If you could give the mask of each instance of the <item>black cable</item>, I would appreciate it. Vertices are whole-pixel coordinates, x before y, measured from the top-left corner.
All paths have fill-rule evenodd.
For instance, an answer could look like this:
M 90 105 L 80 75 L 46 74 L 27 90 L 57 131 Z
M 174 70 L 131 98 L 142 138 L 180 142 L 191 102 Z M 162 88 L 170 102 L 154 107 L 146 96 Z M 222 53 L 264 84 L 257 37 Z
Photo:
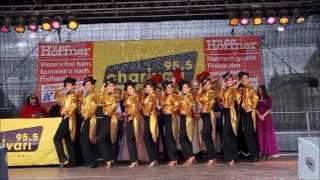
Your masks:
M 22 60 L 18 63 L 8 75 L 8 76 L 4 78 L 3 82 L 6 82 L 15 72 L 24 62 L 28 60 L 27 58 L 33 53 L 36 48 L 38 48 L 39 44 L 52 32 L 48 32 L 50 33 L 45 34 L 40 40 L 32 49 Z M 55 30 L 51 33 L 53 33 L 57 30 Z M 1 86 L 3 83 L 0 84 Z
M 300 73 L 287 63 L 284 58 L 280 57 L 277 53 L 272 50 L 272 48 L 271 48 L 266 44 L 259 38 L 259 40 L 261 44 L 262 45 L 269 50 L 272 54 L 273 55 L 279 60 L 283 63 L 297 75 L 298 75 L 299 79 L 300 78 L 307 83 L 308 83 L 308 78 L 307 80 L 304 76 L 300 75 L 302 74 Z M 243 26 L 251 35 L 255 35 L 254 33 L 245 26 Z

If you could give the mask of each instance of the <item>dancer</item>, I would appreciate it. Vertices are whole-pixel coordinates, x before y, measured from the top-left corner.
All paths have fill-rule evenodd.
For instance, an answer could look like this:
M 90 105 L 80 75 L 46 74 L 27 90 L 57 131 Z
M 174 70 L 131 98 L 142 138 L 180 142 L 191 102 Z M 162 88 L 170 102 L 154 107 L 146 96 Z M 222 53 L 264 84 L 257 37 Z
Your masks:
M 200 105 L 201 109 L 201 115 L 200 113 L 203 122 L 201 134 L 202 138 L 202 140 L 204 143 L 207 150 L 208 156 L 208 162 L 205 164 L 208 166 L 214 166 L 216 163 L 216 153 L 214 140 L 215 138 L 215 124 L 216 124 L 213 110 L 213 106 L 215 102 L 215 100 L 216 94 L 212 88 L 211 80 L 209 76 L 205 76 L 205 77 L 201 79 L 201 83 L 198 91 L 198 95 L 197 99 Z
M 182 149 L 183 154 L 186 160 L 183 165 L 184 166 L 191 166 L 194 162 L 195 164 L 195 157 L 193 154 L 192 142 L 194 129 L 195 127 L 195 123 L 193 117 L 193 106 L 194 100 L 193 96 L 191 92 L 191 88 L 189 82 L 182 80 L 180 84 L 181 84 L 181 88 L 182 93 L 180 96 L 180 103 L 179 107 L 180 119 L 180 125 L 179 138 Z
M 97 124 L 97 144 L 103 159 L 104 159 L 107 168 L 111 168 L 115 161 L 115 156 L 116 152 L 114 152 L 114 145 L 117 141 L 118 129 L 118 121 L 116 116 L 116 112 L 119 101 L 119 95 L 116 91 L 115 79 L 110 78 L 105 81 L 99 100 L 99 101 L 103 106 L 103 111 L 104 115 L 103 118 L 98 119 Z
M 237 144 L 237 130 L 238 122 L 236 110 L 237 110 L 237 106 L 240 102 L 240 95 L 237 89 L 238 84 L 236 80 L 233 80 L 233 76 L 228 72 L 222 76 L 223 79 L 221 89 L 219 96 L 222 101 L 223 107 L 223 141 L 224 159 L 229 162 L 229 165 L 233 165 L 237 160 L 238 159 Z
M 162 117 L 164 121 L 164 135 L 165 139 L 164 139 L 166 146 L 169 159 L 168 167 L 169 166 L 176 166 L 177 164 L 177 155 L 176 140 L 178 133 L 178 124 L 177 113 L 179 106 L 178 96 L 174 91 L 174 87 L 172 82 L 170 81 L 165 81 L 162 83 L 163 87 L 163 94 L 160 101 L 160 105 L 162 109 Z
M 76 159 L 74 143 L 76 136 L 76 111 L 78 100 L 78 95 L 75 91 L 76 80 L 70 77 L 64 78 L 64 86 L 56 90 L 54 96 L 61 108 L 60 113 L 62 117 L 62 120 L 59 125 L 53 139 L 56 150 L 60 164 L 60 167 L 64 167 L 66 165 L 67 167 L 76 166 Z M 62 141 L 64 140 L 65 142 L 68 154 L 68 159 L 65 154 Z
M 149 158 L 149 163 L 148 167 L 156 167 L 157 165 L 157 144 L 159 130 L 158 127 L 158 122 L 156 110 L 157 102 L 157 98 L 155 94 L 155 85 L 154 81 L 150 80 L 148 80 L 145 85 L 145 91 L 146 95 L 144 97 L 142 103 L 142 108 L 144 119 L 144 139 Z
M 94 145 L 96 142 L 96 116 L 95 116 L 98 100 L 98 94 L 94 91 L 96 80 L 91 76 L 87 76 L 89 77 L 84 78 L 83 87 L 81 90 L 81 94 L 82 93 L 79 97 L 79 99 L 81 110 L 80 112 L 82 120 L 82 123 L 80 131 L 80 143 L 83 156 L 86 163 L 87 167 L 92 168 L 93 168 L 97 166 L 97 162 L 96 160 L 97 158 L 94 152 Z
M 243 139 L 238 139 L 239 143 L 245 145 L 246 145 L 247 149 L 251 156 L 251 161 L 255 162 L 259 160 L 259 151 L 257 142 L 256 131 L 255 132 L 256 126 L 256 109 L 259 98 L 256 93 L 256 92 L 251 85 L 249 77 L 249 74 L 246 72 L 240 72 L 239 71 L 238 76 L 240 83 L 238 90 L 241 96 L 239 112 L 239 121 L 237 134 L 239 135 L 240 133 L 244 134 L 242 135 Z
M 138 138 L 138 134 L 140 130 L 139 125 L 140 127 L 141 119 L 140 121 L 141 117 L 139 106 L 140 108 L 138 95 L 136 93 L 135 85 L 136 84 L 131 81 L 127 81 L 125 85 L 125 90 L 127 94 L 124 105 L 125 105 L 125 113 L 127 118 L 126 127 L 126 137 L 128 148 L 130 159 L 131 165 L 130 163 L 129 168 L 134 168 L 138 167 L 138 161 L 137 144 L 136 142 Z

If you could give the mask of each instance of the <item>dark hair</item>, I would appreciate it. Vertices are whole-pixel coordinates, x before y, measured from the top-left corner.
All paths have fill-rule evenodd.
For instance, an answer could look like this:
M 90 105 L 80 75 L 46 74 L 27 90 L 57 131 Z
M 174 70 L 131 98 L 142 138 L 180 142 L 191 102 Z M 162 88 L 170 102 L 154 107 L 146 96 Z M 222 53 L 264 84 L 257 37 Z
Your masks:
M 190 89 L 191 87 L 190 82 L 183 79 L 181 80 L 180 80 L 179 85 L 179 89 L 181 92 L 183 85 L 187 85 Z
M 130 86 L 135 89 L 135 85 L 137 85 L 135 83 L 129 80 L 125 83 L 124 91 L 125 90 L 126 92 L 129 86 Z
M 31 98 L 35 98 L 36 100 L 36 105 L 38 105 L 39 101 L 37 96 L 35 95 L 37 94 L 32 94 L 28 96 L 26 100 L 26 104 L 29 105 L 31 105 Z
M 149 85 L 150 86 L 154 89 L 152 90 L 156 90 L 156 83 L 152 80 L 150 79 L 146 81 L 145 86 L 145 87 Z
M 259 85 L 257 89 L 257 93 L 260 99 L 262 98 L 260 94 L 259 93 L 259 88 L 261 88 L 263 97 L 265 99 L 267 99 L 269 96 L 267 92 L 266 86 L 264 85 Z
M 168 80 L 164 80 L 161 84 L 162 84 L 162 88 L 165 89 L 166 89 L 168 85 L 173 85 L 173 82 Z

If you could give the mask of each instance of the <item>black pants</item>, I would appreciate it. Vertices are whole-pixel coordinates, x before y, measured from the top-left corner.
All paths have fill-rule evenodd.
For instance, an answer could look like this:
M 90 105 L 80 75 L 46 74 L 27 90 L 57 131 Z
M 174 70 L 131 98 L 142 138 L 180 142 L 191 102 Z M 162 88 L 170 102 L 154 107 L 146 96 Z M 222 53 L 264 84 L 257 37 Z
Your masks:
M 96 165 L 97 163 L 96 159 L 97 159 L 94 149 L 94 143 L 93 145 L 89 139 L 89 136 L 90 120 L 83 120 L 82 125 L 80 131 L 80 143 L 83 156 L 86 163 L 86 165 L 90 166 L 91 165 Z
M 159 134 L 159 139 L 160 137 L 163 143 L 162 144 L 163 151 L 162 153 L 163 157 L 162 157 L 164 161 L 167 161 L 169 158 L 167 152 L 167 148 L 165 142 L 164 130 L 165 128 L 165 118 L 164 120 L 163 116 L 161 112 L 160 115 L 158 117 Z M 160 142 L 156 145 L 158 145 L 158 149 L 160 149 Z
M 215 145 L 213 141 L 212 132 L 213 129 L 211 119 L 210 113 L 201 113 L 201 117 L 203 121 L 202 129 L 201 136 L 202 134 L 202 139 L 206 147 L 208 155 L 208 159 L 211 160 L 216 159 L 216 156 Z
M 69 118 L 67 118 L 63 120 L 60 123 L 53 139 L 57 154 L 60 162 L 63 162 L 68 159 L 67 158 L 64 152 L 63 144 L 62 142 L 64 138 L 69 158 L 69 165 L 74 166 L 76 165 L 76 161 L 75 148 L 70 135 L 69 124 Z
M 103 116 L 103 118 L 98 118 L 97 121 L 97 133 L 96 131 L 97 137 L 97 142 L 98 148 L 102 157 L 105 161 L 106 162 L 114 160 L 113 154 L 114 155 L 113 149 L 114 149 L 112 144 L 111 137 L 110 124 L 111 126 L 111 118 L 108 116 Z
M 148 155 L 150 163 L 151 162 L 157 160 L 157 146 L 152 137 L 152 134 L 150 128 L 150 118 L 149 116 L 145 116 L 144 118 L 145 122 L 144 127 L 144 139 Z
M 136 162 L 138 160 L 137 155 L 136 138 L 135 139 L 134 128 L 134 124 L 133 120 L 131 120 L 127 122 L 126 129 L 126 137 L 128 148 L 130 159 L 131 162 Z
M 239 137 L 243 137 L 243 139 L 238 139 L 239 141 L 239 143 L 244 143 L 239 145 L 241 145 L 246 147 L 251 155 L 251 158 L 259 158 L 259 150 L 257 142 L 257 138 L 256 134 L 254 130 L 252 115 L 252 113 L 251 112 L 247 112 L 241 111 L 240 115 L 240 119 L 238 127 L 238 135 Z
M 187 134 L 186 121 L 186 115 L 180 115 L 180 126 L 179 139 L 182 149 L 183 154 L 186 159 L 187 159 L 193 155 L 192 144 L 189 139 Z
M 237 138 L 233 130 L 231 122 L 231 118 L 230 109 L 227 109 L 227 108 L 223 110 L 224 121 L 223 130 L 223 141 L 224 159 L 227 161 L 236 160 L 238 159 L 237 144 Z
M 172 161 L 177 160 L 177 151 L 176 144 L 173 132 L 172 125 L 172 115 L 170 114 L 163 114 L 164 122 L 164 130 L 165 142 L 167 150 L 168 156 L 171 162 Z

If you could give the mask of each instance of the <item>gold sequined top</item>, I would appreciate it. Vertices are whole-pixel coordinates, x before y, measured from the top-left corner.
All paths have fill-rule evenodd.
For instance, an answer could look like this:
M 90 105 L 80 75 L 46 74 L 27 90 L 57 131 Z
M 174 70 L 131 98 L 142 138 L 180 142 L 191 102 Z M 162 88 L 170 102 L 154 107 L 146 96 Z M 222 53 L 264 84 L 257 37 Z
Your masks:
M 160 100 L 160 105 L 162 106 L 162 110 L 164 114 L 173 114 L 177 112 L 179 108 L 179 98 L 177 94 L 173 92 L 173 93 L 163 95 Z
M 61 108 L 60 110 L 60 114 L 65 117 L 69 117 L 73 116 L 76 110 L 77 106 L 78 98 L 78 94 L 74 92 L 73 91 L 66 94 L 62 95 L 60 90 L 56 90 L 54 96 Z
M 96 110 L 99 98 L 98 94 L 94 93 L 96 92 L 91 92 L 86 95 L 82 95 L 79 97 L 79 101 L 81 106 L 81 112 L 82 116 L 86 119 L 90 119 L 91 117 L 95 115 Z
M 255 109 L 257 106 L 259 99 L 258 95 L 256 93 L 255 89 L 251 87 L 243 87 L 239 89 L 239 92 L 241 96 L 241 107 L 244 109 L 249 109 L 247 108 Z
M 128 120 L 135 120 L 133 119 L 138 118 L 139 108 L 138 109 L 139 105 L 138 106 L 139 102 L 139 99 L 137 95 L 128 95 L 126 98 L 125 102 L 124 106 L 125 105 L 126 112 L 128 116 Z
M 179 114 L 188 115 L 192 114 L 193 102 L 194 101 L 193 96 L 191 93 L 187 93 L 187 94 L 182 95 L 180 99 L 179 111 L 181 113 Z
M 240 103 L 240 99 L 241 97 L 237 89 L 233 86 L 232 86 L 225 89 L 221 89 L 219 93 L 219 96 L 222 101 L 223 107 L 226 108 L 230 108 L 234 106 L 234 102 L 235 103 L 239 104 Z
M 149 116 L 153 113 L 156 113 L 156 109 L 157 99 L 156 95 L 153 93 L 151 94 L 149 94 L 145 96 L 142 103 L 143 109 L 142 109 L 144 117 L 145 116 Z
M 116 93 L 104 93 L 101 95 L 100 96 L 99 101 L 102 105 L 103 107 L 103 111 L 106 116 L 110 116 L 110 117 L 116 113 L 117 108 L 119 100 L 119 96 L 118 93 L 114 92 Z
M 198 95 L 198 101 L 201 105 L 202 109 L 202 112 L 206 113 L 210 113 L 208 112 L 212 111 L 213 105 L 215 101 L 215 94 L 213 90 L 212 89 L 208 89 L 210 90 L 207 90 Z

